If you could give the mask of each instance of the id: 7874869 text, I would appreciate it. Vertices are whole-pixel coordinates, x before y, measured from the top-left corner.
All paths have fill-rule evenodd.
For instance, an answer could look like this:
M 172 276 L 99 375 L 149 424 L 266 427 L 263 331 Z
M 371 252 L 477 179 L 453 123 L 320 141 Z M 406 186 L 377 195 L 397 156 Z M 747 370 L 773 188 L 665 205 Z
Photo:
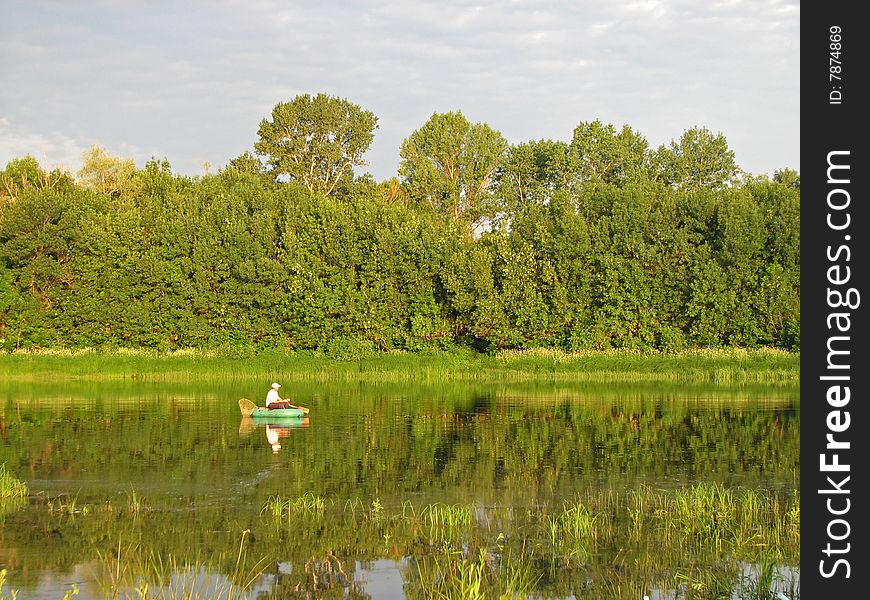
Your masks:
M 829 26 L 829 83 L 830 87 L 829 92 L 829 104 L 838 105 L 842 103 L 843 97 L 843 63 L 842 59 L 843 49 L 843 39 L 842 28 L 837 25 Z

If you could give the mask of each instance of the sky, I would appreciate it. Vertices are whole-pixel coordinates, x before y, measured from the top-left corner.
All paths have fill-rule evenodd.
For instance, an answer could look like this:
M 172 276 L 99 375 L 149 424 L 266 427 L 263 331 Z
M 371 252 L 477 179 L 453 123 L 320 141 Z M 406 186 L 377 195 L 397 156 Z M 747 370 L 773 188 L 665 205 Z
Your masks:
M 0 82 L 0 170 L 12 159 L 32 154 L 44 167 L 78 170 L 84 150 L 95 144 L 142 167 L 149 158 L 167 159 L 175 172 L 193 176 L 216 171 L 244 152 L 253 150 L 260 121 L 270 116 L 273 107 L 300 94 L 324 93 L 346 99 L 378 116 L 378 127 L 364 169 L 380 181 L 397 175 L 400 144 L 435 112 L 461 111 L 471 122 L 486 122 L 515 144 L 538 139 L 570 140 L 577 124 L 597 120 L 643 133 L 652 148 L 669 144 L 690 127 L 703 127 L 725 136 L 741 168 L 753 175 L 771 174 L 782 168 L 800 169 L 799 0 L 619 0 L 411 1 L 265 0 L 172 2 L 3 0 L 0 4 Z

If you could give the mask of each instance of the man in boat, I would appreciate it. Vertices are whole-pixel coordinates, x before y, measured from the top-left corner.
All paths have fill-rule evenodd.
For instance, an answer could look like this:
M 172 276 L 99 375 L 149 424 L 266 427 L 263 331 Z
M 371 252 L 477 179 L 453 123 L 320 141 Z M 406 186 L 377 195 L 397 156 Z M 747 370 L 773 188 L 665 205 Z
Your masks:
M 285 400 L 280 397 L 278 390 L 281 386 L 278 382 L 273 382 L 270 389 L 267 393 L 266 398 L 266 408 L 271 409 L 293 408 L 293 406 L 290 402 Z

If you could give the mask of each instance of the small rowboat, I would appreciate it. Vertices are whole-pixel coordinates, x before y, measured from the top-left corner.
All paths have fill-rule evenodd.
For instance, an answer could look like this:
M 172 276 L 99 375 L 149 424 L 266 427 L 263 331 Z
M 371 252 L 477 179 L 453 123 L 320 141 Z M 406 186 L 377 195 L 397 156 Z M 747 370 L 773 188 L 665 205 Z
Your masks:
M 262 417 L 267 419 L 280 418 L 301 418 L 306 416 L 306 414 L 302 409 L 297 408 L 270 409 L 262 407 L 255 407 L 250 415 L 254 418 Z
M 260 417 L 273 419 L 276 418 L 301 418 L 306 416 L 309 411 L 306 407 L 299 407 L 275 409 L 270 409 L 258 406 L 246 398 L 239 399 L 239 407 L 243 416 L 250 416 L 256 418 Z

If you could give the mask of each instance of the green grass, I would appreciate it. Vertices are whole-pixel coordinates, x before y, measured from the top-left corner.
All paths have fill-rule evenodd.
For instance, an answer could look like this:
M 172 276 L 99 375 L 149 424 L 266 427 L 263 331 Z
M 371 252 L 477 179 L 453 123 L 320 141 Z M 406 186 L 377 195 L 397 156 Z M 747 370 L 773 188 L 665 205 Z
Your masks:
M 302 519 L 309 520 L 322 518 L 327 504 L 323 498 L 310 493 L 307 493 L 297 498 L 289 499 L 283 499 L 279 496 L 270 496 L 262 512 L 266 514 L 270 514 L 276 522 L 286 521 L 291 523 L 295 519 Z
M 178 382 L 194 380 L 232 381 L 281 377 L 282 381 L 312 381 L 423 382 L 446 381 L 472 382 L 579 381 L 626 382 L 632 381 L 733 383 L 778 382 L 796 383 L 799 379 L 800 354 L 771 349 L 737 349 L 695 350 L 676 353 L 613 351 L 567 353 L 553 350 L 504 351 L 493 356 L 466 351 L 419 353 L 389 352 L 358 360 L 338 360 L 321 353 L 265 351 L 260 354 L 187 350 L 161 354 L 144 350 L 99 351 L 87 349 L 19 352 L 0 354 L 0 380 L 36 380 L 49 376 L 54 379 L 123 380 Z
M 452 505 L 437 503 L 426 506 L 419 512 L 428 531 L 429 539 L 438 540 L 450 543 L 460 543 L 467 540 L 472 527 L 472 507 L 456 504 Z
M 581 503 L 566 503 L 561 510 L 551 515 L 542 516 L 554 557 L 584 560 L 594 551 L 598 540 L 607 533 L 605 530 L 607 521 L 600 516 L 593 514 L 587 506 Z
M 530 594 L 537 579 L 534 575 L 532 566 L 527 558 L 521 557 L 515 560 L 510 554 L 497 556 L 485 548 L 479 548 L 476 553 L 472 550 L 458 550 L 444 551 L 414 558 L 413 571 L 407 576 L 406 597 L 449 600 L 472 600 L 526 598 Z
M 15 600 L 17 597 L 17 590 L 12 590 L 7 594 L 4 590 L 7 574 L 7 570 L 3 568 L 0 572 L 0 600 Z
M 163 556 L 144 550 L 139 544 L 131 544 L 125 547 L 120 542 L 110 553 L 101 553 L 93 568 L 95 579 L 105 598 L 172 600 L 182 598 L 193 600 L 246 600 L 251 597 L 249 591 L 251 586 L 268 568 L 268 556 L 254 562 L 248 558 L 248 548 L 250 544 L 250 530 L 243 530 L 241 536 L 238 551 L 233 557 L 220 555 L 207 561 L 198 559 L 182 561 L 172 555 Z M 215 566 L 223 563 L 230 566 L 228 572 L 223 572 Z
M 14 499 L 27 497 L 28 492 L 28 488 L 26 484 L 18 479 L 9 472 L 5 464 L 0 464 L 0 501 L 7 499 Z

